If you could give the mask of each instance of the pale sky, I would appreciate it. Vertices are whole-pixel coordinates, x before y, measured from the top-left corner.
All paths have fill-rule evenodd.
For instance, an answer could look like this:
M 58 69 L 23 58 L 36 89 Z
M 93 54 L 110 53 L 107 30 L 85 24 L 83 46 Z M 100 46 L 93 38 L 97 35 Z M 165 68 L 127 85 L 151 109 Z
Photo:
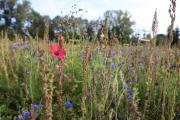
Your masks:
M 77 7 L 81 8 L 88 11 L 87 14 L 84 10 L 84 12 L 80 12 L 79 15 L 90 20 L 94 20 L 99 18 L 103 16 L 103 13 L 107 10 L 118 10 L 120 9 L 124 11 L 127 10 L 130 14 L 132 19 L 136 23 L 134 27 L 135 31 L 140 30 L 141 33 L 141 29 L 142 30 L 150 31 L 151 29 L 152 22 L 155 9 L 157 8 L 158 14 L 157 16 L 158 20 L 158 33 L 166 33 L 168 25 L 170 24 L 170 19 L 168 11 L 170 0 L 28 0 L 30 1 L 33 8 L 41 14 L 44 15 L 48 15 L 52 18 L 56 16 L 57 15 L 63 15 L 68 14 L 72 9 L 72 5 L 77 3 Z M 176 5 L 176 16 L 175 27 L 180 27 L 180 0 L 177 0 Z

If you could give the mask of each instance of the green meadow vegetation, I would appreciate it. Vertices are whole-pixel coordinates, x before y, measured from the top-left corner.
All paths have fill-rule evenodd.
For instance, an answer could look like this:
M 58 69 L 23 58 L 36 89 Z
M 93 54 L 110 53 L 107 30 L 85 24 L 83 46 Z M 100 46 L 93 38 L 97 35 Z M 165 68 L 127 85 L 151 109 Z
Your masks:
M 9 26 L 1 28 L 0 45 L 0 120 L 180 120 L 180 50 L 178 46 L 178 40 L 176 32 L 173 32 L 175 17 L 175 2 L 171 0 L 170 12 L 171 22 L 166 35 L 161 45 L 157 44 L 159 42 L 157 38 L 157 11 L 155 12 L 152 26 L 153 38 L 150 39 L 150 42 L 144 43 L 134 42 L 130 37 L 131 32 L 131 22 L 127 16 L 117 20 L 122 20 L 128 29 L 118 36 L 123 31 L 118 31 L 119 25 L 118 23 L 112 31 L 112 36 L 109 38 L 108 29 L 108 19 L 103 20 L 103 24 L 98 37 L 93 36 L 91 27 L 87 27 L 87 36 L 83 34 L 77 35 L 75 30 L 77 23 L 73 21 L 73 17 L 68 18 L 69 25 L 73 28 L 71 32 L 67 32 L 64 26 L 62 30 L 58 35 L 58 39 L 52 37 L 52 27 L 49 21 L 43 21 L 35 19 L 33 25 L 29 30 L 31 30 L 30 35 L 24 37 L 23 34 L 10 32 Z M 43 31 L 41 36 L 41 31 L 35 33 L 35 28 L 36 24 L 38 25 L 42 24 Z M 115 11 L 110 11 L 105 14 L 110 15 L 110 13 L 128 14 Z M 67 25 L 62 18 L 56 24 L 62 24 Z M 34 11 L 31 17 L 40 15 Z M 37 25 L 38 30 L 42 30 Z
M 1 58 L 0 59 L 1 66 L 0 67 L 0 101 L 0 112 L 1 120 L 6 120 L 14 118 L 26 111 L 31 111 L 31 114 L 42 120 L 47 113 L 52 112 L 50 115 L 53 120 L 64 119 L 64 120 L 73 119 L 96 119 L 100 120 L 123 119 L 142 119 L 146 120 L 159 119 L 178 120 L 180 116 L 180 91 L 179 87 L 180 81 L 179 67 L 180 61 L 180 53 L 179 49 L 167 50 L 164 48 L 153 47 L 155 48 L 149 48 L 146 46 L 132 46 L 130 47 L 117 45 L 110 48 L 103 49 L 91 43 L 84 43 L 76 45 L 70 44 L 65 44 L 67 54 L 61 65 L 61 73 L 57 67 L 58 60 L 51 57 L 49 51 L 48 44 L 45 42 L 38 42 L 31 40 L 27 43 L 16 42 L 16 43 L 1 38 L 0 51 Z M 62 81 L 62 94 L 59 94 L 60 86 L 59 87 L 60 74 Z M 50 109 L 46 108 L 47 111 L 43 110 L 45 109 L 45 105 L 49 105 Z M 62 99 L 60 104 L 58 101 L 59 96 Z M 65 103 L 69 101 L 69 105 Z M 61 110 L 57 107 L 60 106 Z

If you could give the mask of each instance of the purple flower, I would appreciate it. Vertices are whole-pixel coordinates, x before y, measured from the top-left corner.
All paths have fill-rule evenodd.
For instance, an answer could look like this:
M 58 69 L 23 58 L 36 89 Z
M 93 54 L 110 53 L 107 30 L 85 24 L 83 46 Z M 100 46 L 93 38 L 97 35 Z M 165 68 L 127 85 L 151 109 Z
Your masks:
M 22 47 L 24 49 L 28 49 L 29 47 L 29 45 L 27 44 L 23 44 Z
M 40 105 L 34 104 L 33 107 L 34 110 L 38 110 L 39 106 Z
M 129 84 L 133 82 L 133 81 L 129 79 L 129 80 L 126 81 L 127 84 Z
M 133 90 L 131 88 L 127 88 L 127 97 L 129 101 L 133 99 Z
M 114 52 L 113 50 L 111 53 L 112 56 L 115 56 L 116 54 L 115 50 Z
M 113 70 L 116 66 L 115 63 L 111 63 L 111 67 Z
M 128 95 L 133 95 L 133 90 L 130 88 L 128 88 L 127 91 Z
M 26 118 L 29 118 L 30 116 L 30 112 L 26 111 L 27 112 L 23 112 L 23 116 Z
M 128 95 L 127 97 L 130 102 L 133 98 L 133 96 Z
M 20 46 L 19 45 L 15 43 L 16 44 L 11 45 L 10 49 L 11 48 L 12 49 L 16 49 Z
M 99 50 L 99 48 L 97 46 L 95 49 L 96 54 Z
M 72 102 L 68 101 L 67 102 L 66 101 L 64 105 L 68 108 L 71 108 L 73 106 Z

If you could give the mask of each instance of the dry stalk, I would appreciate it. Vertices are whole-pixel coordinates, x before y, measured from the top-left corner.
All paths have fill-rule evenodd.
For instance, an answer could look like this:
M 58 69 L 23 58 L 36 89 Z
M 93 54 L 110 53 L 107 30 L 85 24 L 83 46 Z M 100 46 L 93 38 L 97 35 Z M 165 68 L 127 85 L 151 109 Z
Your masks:
M 87 88 L 86 84 L 87 80 L 87 71 L 88 57 L 88 53 L 89 47 L 87 44 L 83 51 L 83 66 L 82 70 L 83 68 L 82 82 L 83 82 L 82 85 L 83 85 L 82 88 L 82 108 L 81 106 L 82 112 L 82 118 L 83 120 L 87 120 L 87 115 L 86 106 L 87 92 Z
M 49 23 L 47 19 L 45 21 L 45 25 L 44 36 L 44 40 L 47 42 L 45 43 L 49 43 Z
M 63 87 L 62 83 L 63 85 L 62 76 L 62 69 L 63 61 L 59 61 L 58 65 L 57 66 L 57 70 L 59 73 L 59 82 L 58 80 L 59 93 L 57 97 L 58 105 L 58 111 L 59 113 L 58 112 L 59 118 L 60 120 L 62 118 L 63 106 Z M 62 34 L 60 34 L 58 43 L 59 43 L 60 48 L 64 47 L 63 46 L 63 41 L 64 43 Z
M 152 25 L 152 29 L 151 27 L 152 33 L 151 46 L 151 47 L 156 45 L 156 37 L 158 25 L 157 14 L 157 8 L 154 13 L 154 15 Z
M 168 28 L 168 33 L 166 43 L 165 42 L 165 47 L 171 48 L 171 44 L 173 40 L 173 30 L 176 14 L 175 16 L 176 6 L 176 0 L 170 0 L 171 4 L 170 2 L 169 10 L 169 14 L 171 19 L 171 23 Z
M 108 18 L 106 18 L 105 21 L 105 26 L 104 24 L 103 29 L 104 39 L 103 37 L 105 46 L 106 48 L 108 44 Z
M 62 70 L 61 69 L 62 65 L 62 61 L 60 61 L 58 65 L 57 64 L 57 68 L 59 73 L 59 79 L 58 83 L 59 89 L 59 93 L 57 97 L 58 107 L 58 114 L 60 116 L 58 116 L 60 120 L 62 118 L 63 104 L 63 95 L 62 88 L 63 90 L 62 85 L 62 75 L 61 77 Z
M 42 56 L 39 62 L 40 66 L 40 74 L 43 90 L 43 96 L 42 94 L 43 98 L 42 96 L 43 100 L 43 106 L 44 104 L 43 111 L 43 119 L 46 120 L 52 120 L 52 104 L 53 88 L 53 84 L 54 74 L 52 73 L 50 73 L 50 80 L 48 80 L 49 76 L 48 77 L 49 71 L 46 69 L 48 69 L 46 65 L 47 65 L 44 59 L 43 60 Z

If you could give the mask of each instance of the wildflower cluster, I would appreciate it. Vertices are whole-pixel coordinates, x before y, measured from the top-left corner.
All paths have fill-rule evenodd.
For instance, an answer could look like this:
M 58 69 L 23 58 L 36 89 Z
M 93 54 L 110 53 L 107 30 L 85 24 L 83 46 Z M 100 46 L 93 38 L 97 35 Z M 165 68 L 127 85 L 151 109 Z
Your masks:
M 33 112 L 27 111 L 25 111 L 21 114 L 16 117 L 16 120 L 26 120 L 32 117 L 33 119 L 37 119 L 39 114 L 39 112 L 43 107 L 43 105 L 41 104 L 34 104 L 30 107 L 33 107 L 31 108 Z

